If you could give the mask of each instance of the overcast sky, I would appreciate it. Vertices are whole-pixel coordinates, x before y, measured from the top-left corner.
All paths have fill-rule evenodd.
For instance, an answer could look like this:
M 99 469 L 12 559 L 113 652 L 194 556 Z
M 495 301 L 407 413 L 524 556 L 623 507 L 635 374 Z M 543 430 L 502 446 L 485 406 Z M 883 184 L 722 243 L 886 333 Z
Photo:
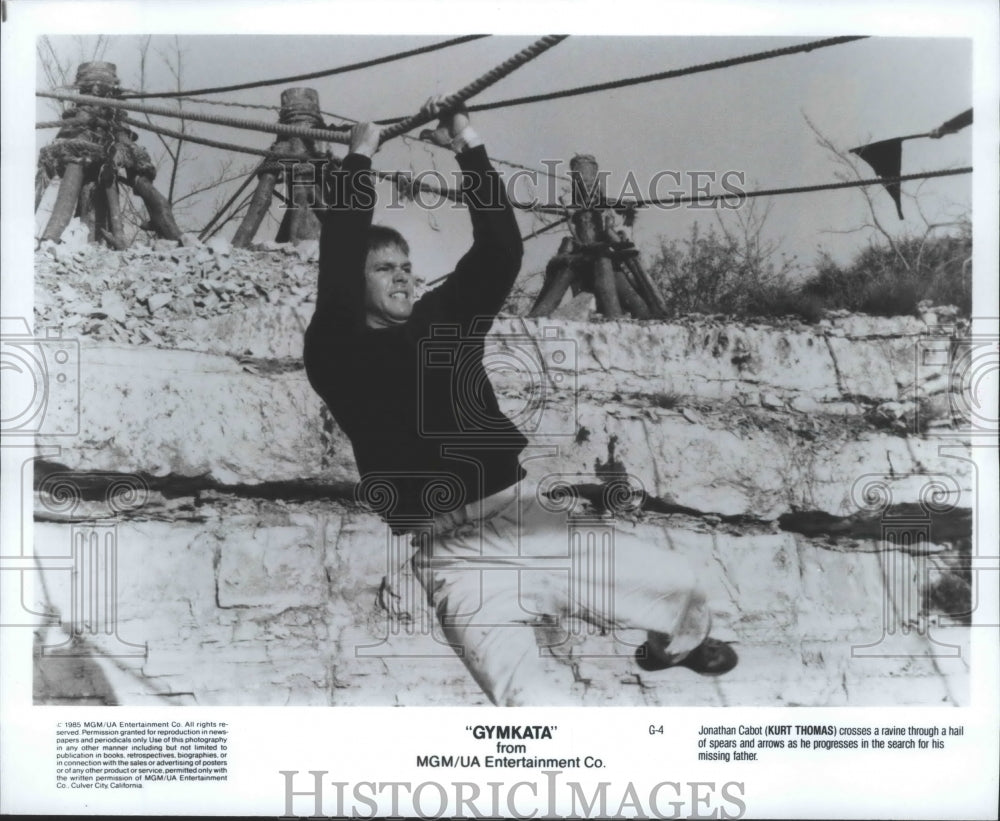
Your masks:
M 973 52 L 970 38 L 879 37 L 761 62 L 616 90 L 480 113 L 472 116 L 492 155 L 541 169 L 543 160 L 567 162 L 574 153 L 592 153 L 610 174 L 609 193 L 615 194 L 630 171 L 644 188 L 659 171 L 744 173 L 747 190 L 831 182 L 839 166 L 819 144 L 806 119 L 842 150 L 879 139 L 929 130 L 973 105 Z M 673 69 L 830 36 L 827 28 L 819 25 L 794 36 L 572 36 L 471 101 L 483 102 Z M 185 35 L 179 36 L 184 88 L 230 84 L 321 70 L 435 42 L 476 28 L 456 32 L 452 23 L 444 34 L 418 37 L 299 35 Z M 375 119 L 414 112 L 429 94 L 453 92 L 533 41 L 535 36 L 495 36 L 383 66 L 303 83 L 318 90 L 323 110 L 355 118 Z M 868 240 L 867 232 L 849 232 L 867 219 L 865 201 L 857 189 L 768 198 L 771 209 L 764 234 L 807 267 L 822 249 L 845 262 Z M 428 278 L 447 271 L 469 242 L 466 215 L 450 210 L 430 212 L 412 207 L 376 217 L 401 229 L 410 238 L 418 274 Z M 971 181 L 968 175 L 903 185 L 905 221 L 899 221 L 888 194 L 873 188 L 879 218 L 895 231 L 923 232 L 924 222 L 904 194 L 920 192 L 921 205 L 930 221 L 951 220 L 971 209 Z M 972 129 L 938 140 L 912 140 L 904 144 L 902 173 L 972 165 Z M 706 228 L 716 220 L 712 208 L 641 211 L 633 236 L 648 260 L 662 238 L 684 238 L 695 220 Z M 448 175 L 455 166 L 449 153 L 396 139 L 377 154 L 376 166 L 385 170 L 437 168 Z M 176 84 L 164 55 L 173 62 L 174 37 L 161 34 L 152 38 L 145 83 L 147 90 L 172 90 Z M 139 87 L 139 36 L 112 36 L 103 58 L 117 64 L 123 87 Z M 188 146 L 179 191 L 216 172 L 225 154 L 213 149 Z M 193 123 L 195 134 L 267 149 L 274 136 Z M 559 242 L 559 229 L 529 243 L 524 272 L 540 270 Z M 283 85 L 211 96 L 220 101 L 277 105 Z M 54 36 L 50 39 L 61 59 L 74 65 L 93 43 L 94 37 Z M 200 229 L 212 214 L 216 195 L 203 195 L 181 216 L 186 228 Z M 275 112 L 188 103 L 192 109 L 276 121 Z M 36 117 L 53 119 L 52 102 L 37 101 Z M 157 155 L 159 142 L 147 132 L 139 140 Z M 519 218 L 526 232 L 540 225 L 527 213 Z M 36 149 L 55 136 L 51 130 L 38 133 Z M 273 238 L 274 223 L 264 225 L 257 239 Z M 535 194 L 548 199 L 542 177 Z M 156 122 L 175 128 L 178 122 L 156 117 Z M 867 33 L 863 27 L 833 33 Z M 46 85 L 39 65 L 37 87 Z M 164 191 L 165 175 L 155 183 Z M 255 162 L 244 154 L 238 163 Z

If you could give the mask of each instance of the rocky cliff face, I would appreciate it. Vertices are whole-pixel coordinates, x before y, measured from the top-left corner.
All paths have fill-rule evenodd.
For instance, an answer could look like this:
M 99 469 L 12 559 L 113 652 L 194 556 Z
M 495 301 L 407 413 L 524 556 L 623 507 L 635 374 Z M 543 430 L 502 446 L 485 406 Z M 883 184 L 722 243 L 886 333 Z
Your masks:
M 379 584 L 405 551 L 352 496 L 357 474 L 349 442 L 311 391 L 300 365 L 301 337 L 311 312 L 314 249 L 273 246 L 256 252 L 160 243 L 118 254 L 88 246 L 43 247 L 37 258 L 38 324 L 79 342 L 79 402 L 52 403 L 35 464 L 35 550 L 42 560 L 35 610 L 61 614 L 63 626 L 43 628 L 35 688 L 41 700 L 247 704 L 481 703 L 483 699 L 455 656 L 433 633 L 433 620 L 412 578 L 401 579 L 411 620 L 401 622 L 376 605 Z M 966 702 L 965 627 L 972 608 L 968 570 L 975 478 L 950 369 L 963 346 L 962 329 L 943 315 L 919 319 L 833 316 L 820 323 L 739 324 L 721 318 L 693 317 L 668 323 L 498 319 L 489 338 L 486 363 L 503 408 L 531 437 L 529 471 L 593 489 L 624 475 L 640 493 L 643 507 L 615 526 L 661 531 L 694 562 L 711 593 L 717 634 L 738 644 L 742 665 L 712 686 L 685 670 L 645 674 L 630 659 L 637 637 L 593 635 L 585 623 L 539 636 L 551 649 L 552 675 L 567 678 L 567 704 L 834 704 Z M 117 632 L 109 638 L 74 610 L 83 594 L 73 586 L 82 573 L 106 572 L 112 552 L 117 560 Z M 102 558 L 72 552 L 96 535 L 115 549 Z

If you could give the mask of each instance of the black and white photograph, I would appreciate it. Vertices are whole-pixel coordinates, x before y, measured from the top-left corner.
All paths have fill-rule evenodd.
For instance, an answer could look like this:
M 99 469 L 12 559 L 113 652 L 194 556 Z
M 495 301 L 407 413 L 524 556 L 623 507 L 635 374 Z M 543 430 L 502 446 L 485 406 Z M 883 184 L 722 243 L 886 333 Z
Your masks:
M 996 817 L 998 492 L 997 153 L 997 12 L 988 3 L 957 3 L 951 16 L 932 5 L 795 3 L 569 5 L 504 3 L 480 13 L 449 3 L 74 3 L 10 1 L 4 8 L 3 333 L 2 759 L 4 812 L 222 814 L 352 817 Z

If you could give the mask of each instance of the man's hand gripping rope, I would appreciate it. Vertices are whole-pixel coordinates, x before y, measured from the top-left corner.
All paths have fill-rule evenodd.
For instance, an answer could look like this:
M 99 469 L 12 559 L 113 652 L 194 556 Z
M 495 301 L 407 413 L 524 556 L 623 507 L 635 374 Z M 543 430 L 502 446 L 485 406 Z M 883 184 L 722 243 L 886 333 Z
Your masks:
M 471 130 L 469 116 L 463 103 L 449 111 L 443 111 L 441 107 L 445 97 L 440 94 L 429 98 L 421 109 L 421 114 L 431 118 L 440 117 L 436 129 L 426 129 L 421 132 L 420 139 L 442 147 L 450 147 L 457 152 L 477 140 Z M 371 158 L 379 148 L 382 137 L 383 128 L 372 122 L 362 122 L 353 126 L 350 131 L 349 153 L 357 153 Z

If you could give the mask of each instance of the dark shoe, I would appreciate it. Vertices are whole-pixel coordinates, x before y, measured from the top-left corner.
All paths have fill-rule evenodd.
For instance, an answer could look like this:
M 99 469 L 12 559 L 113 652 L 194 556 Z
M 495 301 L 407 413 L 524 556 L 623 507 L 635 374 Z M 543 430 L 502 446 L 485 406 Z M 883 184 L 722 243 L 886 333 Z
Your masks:
M 662 661 L 656 658 L 648 642 L 644 642 L 637 650 L 635 655 L 636 663 L 642 670 L 650 672 L 677 666 L 685 667 L 703 675 L 721 675 L 733 669 L 738 662 L 738 656 L 729 644 L 709 637 L 680 661 L 674 662 Z

